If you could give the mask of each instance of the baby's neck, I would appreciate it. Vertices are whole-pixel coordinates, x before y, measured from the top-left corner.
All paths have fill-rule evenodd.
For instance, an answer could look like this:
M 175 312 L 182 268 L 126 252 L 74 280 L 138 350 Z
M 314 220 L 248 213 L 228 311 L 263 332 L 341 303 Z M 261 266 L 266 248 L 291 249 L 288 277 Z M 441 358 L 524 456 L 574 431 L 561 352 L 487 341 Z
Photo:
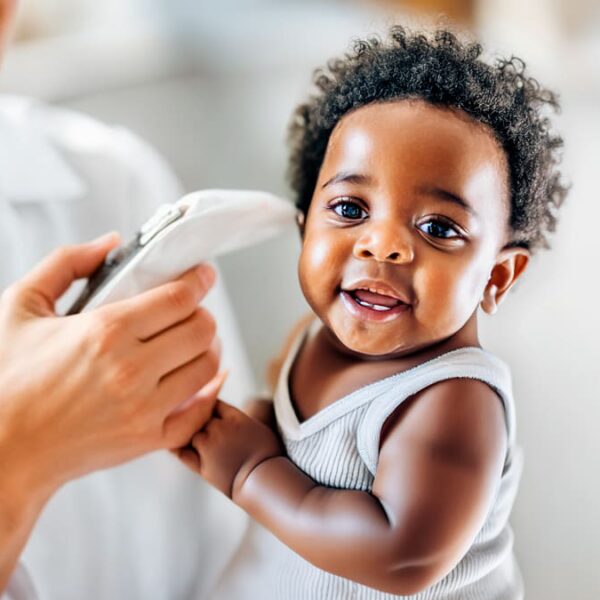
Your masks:
M 311 334 L 307 337 L 295 358 L 289 382 L 289 386 L 298 416 L 301 420 L 305 420 L 337 400 L 362 387 L 395 374 L 415 367 L 436 357 L 461 347 L 479 346 L 476 334 L 476 323 L 469 323 L 453 336 L 400 356 L 364 356 L 350 351 L 342 345 L 327 327 L 321 324 L 311 326 Z
M 418 364 L 429 360 L 444 353 L 463 347 L 480 347 L 478 332 L 477 313 L 474 313 L 458 331 L 445 338 L 418 345 L 408 345 L 394 353 L 373 355 L 357 352 L 345 346 L 327 326 L 322 323 L 320 328 L 313 327 L 314 337 L 322 336 L 321 342 L 326 350 L 328 345 L 328 352 L 340 355 L 339 360 L 348 364 L 398 361 L 399 366 L 406 362 L 408 364 Z

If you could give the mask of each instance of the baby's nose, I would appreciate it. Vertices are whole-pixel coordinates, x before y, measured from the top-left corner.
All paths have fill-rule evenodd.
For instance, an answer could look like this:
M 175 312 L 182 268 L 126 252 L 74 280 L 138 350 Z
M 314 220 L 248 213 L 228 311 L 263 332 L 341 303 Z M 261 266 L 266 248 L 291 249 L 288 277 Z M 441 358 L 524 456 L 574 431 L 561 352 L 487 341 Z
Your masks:
M 414 258 L 414 251 L 407 232 L 403 232 L 398 229 L 389 227 L 374 227 L 358 239 L 354 248 L 354 257 L 365 260 L 373 259 L 382 262 L 389 262 L 397 264 L 410 263 Z

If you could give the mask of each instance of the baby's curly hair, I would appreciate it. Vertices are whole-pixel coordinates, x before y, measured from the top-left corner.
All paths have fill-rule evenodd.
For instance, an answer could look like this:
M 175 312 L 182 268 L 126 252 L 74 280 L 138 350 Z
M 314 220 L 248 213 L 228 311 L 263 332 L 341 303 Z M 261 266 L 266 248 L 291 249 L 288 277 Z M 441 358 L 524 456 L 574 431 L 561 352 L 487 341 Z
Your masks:
M 383 42 L 378 38 L 356 41 L 352 51 L 343 58 L 329 61 L 326 68 L 315 71 L 314 82 L 319 92 L 295 110 L 289 131 L 290 157 L 288 176 L 299 208 L 306 215 L 331 133 L 342 117 L 350 111 L 371 103 L 408 99 L 420 99 L 435 106 L 459 109 L 490 128 L 505 151 L 510 173 L 512 245 L 534 250 L 548 245 L 546 234 L 555 230 L 557 210 L 562 204 L 567 192 L 558 168 L 563 139 L 551 131 L 549 118 L 544 114 L 547 108 L 559 109 L 556 95 L 542 87 L 526 73 L 524 62 L 518 58 L 498 59 L 492 66 L 481 59 L 483 49 L 479 43 L 461 41 L 451 31 L 439 30 L 431 34 L 412 32 L 400 26 L 390 29 L 388 41 Z

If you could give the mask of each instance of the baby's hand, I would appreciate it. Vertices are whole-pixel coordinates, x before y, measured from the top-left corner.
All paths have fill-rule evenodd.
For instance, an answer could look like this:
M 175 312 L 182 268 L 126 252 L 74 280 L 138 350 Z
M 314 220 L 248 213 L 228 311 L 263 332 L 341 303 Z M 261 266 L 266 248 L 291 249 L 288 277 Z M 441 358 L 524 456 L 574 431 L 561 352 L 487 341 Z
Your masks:
M 267 459 L 285 454 L 282 445 L 276 434 L 267 426 L 232 406 L 218 400 L 212 418 L 201 432 L 195 435 L 191 444 L 198 454 L 199 460 L 195 456 L 196 464 L 190 464 L 190 450 L 185 451 L 189 455 L 180 457 L 211 484 L 231 498 L 256 466 Z
M 244 412 L 249 416 L 268 426 L 270 428 L 275 431 L 277 428 L 276 419 L 274 409 L 273 401 L 271 398 L 261 397 L 255 397 L 248 402 L 243 408 Z

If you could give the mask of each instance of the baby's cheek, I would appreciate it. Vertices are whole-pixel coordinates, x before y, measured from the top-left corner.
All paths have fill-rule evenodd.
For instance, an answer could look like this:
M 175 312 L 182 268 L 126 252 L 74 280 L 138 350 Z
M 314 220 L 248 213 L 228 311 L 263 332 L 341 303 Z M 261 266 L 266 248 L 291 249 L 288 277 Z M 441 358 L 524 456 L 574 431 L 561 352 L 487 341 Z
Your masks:
M 317 272 L 336 265 L 339 257 L 335 246 L 330 243 L 326 236 L 322 235 L 309 235 L 306 239 L 302 251 L 302 255 L 305 260 L 307 267 L 313 271 Z
M 318 304 L 328 299 L 339 283 L 339 262 L 340 258 L 337 253 L 333 251 L 327 240 L 307 237 L 303 245 L 299 263 L 299 279 L 302 290 L 307 300 L 311 305 Z
M 433 271 L 426 271 L 416 274 L 415 285 L 419 301 L 416 313 L 422 325 L 436 337 L 440 337 L 452 334 L 462 327 L 477 306 L 478 301 L 475 297 L 472 275 L 464 272 L 460 273 L 444 269 Z

